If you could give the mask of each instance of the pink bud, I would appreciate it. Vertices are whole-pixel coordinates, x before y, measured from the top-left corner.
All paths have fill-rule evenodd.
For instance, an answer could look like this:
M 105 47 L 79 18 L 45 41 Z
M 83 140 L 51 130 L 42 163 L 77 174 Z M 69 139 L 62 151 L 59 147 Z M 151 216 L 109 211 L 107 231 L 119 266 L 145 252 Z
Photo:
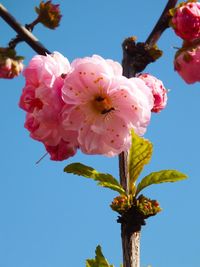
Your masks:
M 172 22 L 172 27 L 173 27 L 176 34 L 183 39 L 189 41 L 191 41 L 195 39 L 200 38 L 200 3 L 198 2 L 188 2 L 184 3 L 181 3 L 174 11 L 174 15 L 171 22 Z
M 22 72 L 23 68 L 22 59 L 21 57 L 17 57 L 13 49 L 11 53 L 10 54 L 11 49 L 4 48 L 0 48 L 0 78 L 11 79 L 17 76 Z M 13 55 L 13 57 L 12 58 L 9 54 Z
M 151 91 L 153 95 L 154 101 L 154 105 L 151 111 L 154 112 L 158 113 L 159 112 L 165 108 L 167 103 L 167 91 L 164 86 L 162 82 L 162 81 L 151 75 L 146 73 L 142 73 L 144 74 L 139 74 L 138 77 L 144 81 L 146 85 Z
M 199 42 L 195 44 L 194 43 L 187 47 L 182 48 L 177 52 L 175 57 L 174 64 L 175 71 L 177 71 L 179 75 L 183 78 L 185 82 L 189 84 L 197 82 L 200 82 L 200 44 Z

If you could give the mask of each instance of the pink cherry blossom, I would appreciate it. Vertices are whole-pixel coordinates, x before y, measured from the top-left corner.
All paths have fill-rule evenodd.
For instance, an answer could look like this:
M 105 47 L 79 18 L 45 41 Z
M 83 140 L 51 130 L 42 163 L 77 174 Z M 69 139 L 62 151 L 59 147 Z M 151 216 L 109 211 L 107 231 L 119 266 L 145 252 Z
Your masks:
M 134 129 L 137 134 L 141 135 L 145 132 L 151 116 L 151 110 L 153 106 L 153 99 L 150 91 L 142 80 L 138 78 L 134 78 L 128 79 L 122 76 L 122 69 L 119 63 L 110 60 L 106 60 L 98 56 L 94 56 L 74 60 L 71 65 L 72 70 L 67 76 L 62 90 L 63 94 L 63 99 L 67 105 L 71 105 L 71 111 L 64 114 L 65 118 L 63 123 L 67 129 L 78 130 L 78 140 L 80 148 L 85 154 L 103 154 L 107 156 L 113 156 L 118 154 L 130 147 L 130 129 Z
M 183 39 L 189 41 L 191 41 L 195 39 L 200 38 L 200 3 L 198 2 L 187 2 L 185 3 L 181 3 L 179 7 L 177 7 L 174 11 L 174 15 L 172 19 L 172 25 L 174 29 L 175 33 Z
M 178 73 L 184 80 L 185 82 L 189 84 L 197 82 L 200 82 L 200 45 L 199 43 L 191 45 L 191 46 L 180 49 L 176 54 L 174 62 L 174 67 L 175 69 Z
M 56 160 L 62 160 L 74 155 L 78 146 L 77 139 L 77 132 L 69 130 L 63 128 L 63 110 L 65 115 L 70 109 L 70 105 L 64 103 L 61 97 L 61 91 L 64 81 L 63 77 L 70 71 L 70 65 L 67 59 L 57 52 L 56 51 L 53 55 L 41 56 L 38 55 L 33 58 L 24 72 L 26 83 L 20 99 L 19 106 L 27 112 L 25 127 L 29 130 L 31 138 L 43 142 L 51 156 L 51 159 Z
M 137 76 L 144 81 L 146 85 L 151 91 L 153 95 L 154 100 L 154 104 L 152 110 L 150 111 L 158 113 L 159 112 L 165 108 L 167 103 L 167 91 L 164 86 L 162 82 L 162 81 L 151 75 L 146 73 L 144 73 Z
M 43 85 L 51 88 L 54 84 L 56 80 L 62 80 L 62 79 L 61 75 L 64 74 L 68 73 L 70 69 L 70 65 L 68 60 L 58 52 L 54 52 L 53 54 L 44 56 L 38 55 L 34 56 L 30 62 L 28 66 L 24 71 L 23 74 L 25 77 L 26 81 L 26 85 L 31 85 L 34 87 L 38 87 L 41 85 Z

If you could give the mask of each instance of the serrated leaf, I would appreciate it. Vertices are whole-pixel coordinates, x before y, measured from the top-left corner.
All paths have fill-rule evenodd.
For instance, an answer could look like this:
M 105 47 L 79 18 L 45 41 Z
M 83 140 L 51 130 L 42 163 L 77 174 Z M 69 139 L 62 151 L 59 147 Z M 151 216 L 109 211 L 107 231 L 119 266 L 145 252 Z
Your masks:
M 142 181 L 138 184 L 137 188 L 136 195 L 143 189 L 153 184 L 157 184 L 169 182 L 175 182 L 186 179 L 187 177 L 188 176 L 176 170 L 161 170 L 163 171 L 153 172 L 142 179 Z
M 148 140 L 141 137 L 135 134 L 133 130 L 132 132 L 132 144 L 129 153 L 129 160 L 128 164 L 129 170 L 129 178 L 130 176 L 129 183 L 129 188 L 131 189 L 137 179 L 144 167 L 144 165 L 148 164 L 152 156 L 153 147 L 152 143 Z
M 96 181 L 98 181 L 98 185 L 102 186 L 103 187 L 109 188 L 121 194 L 126 194 L 125 191 L 116 178 L 109 174 L 99 172 L 93 168 L 80 163 L 74 163 L 70 164 L 64 168 L 64 172 L 71 173 L 82 176 L 88 178 L 90 178 Z
M 96 250 L 95 251 L 96 254 L 95 259 L 87 259 L 86 262 L 86 267 L 114 267 L 114 265 L 110 265 L 104 256 L 101 249 L 101 246 L 97 246 Z

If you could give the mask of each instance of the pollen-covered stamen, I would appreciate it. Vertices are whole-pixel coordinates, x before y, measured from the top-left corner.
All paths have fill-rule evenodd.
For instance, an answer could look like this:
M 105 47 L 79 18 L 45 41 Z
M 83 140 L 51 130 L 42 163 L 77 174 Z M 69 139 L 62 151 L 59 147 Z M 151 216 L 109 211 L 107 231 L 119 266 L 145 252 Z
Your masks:
M 101 114 L 106 114 L 110 112 L 115 110 L 116 109 L 112 106 L 112 102 L 111 99 L 107 96 L 99 95 L 95 97 L 93 102 L 92 103 L 93 107 L 95 110 L 96 111 Z

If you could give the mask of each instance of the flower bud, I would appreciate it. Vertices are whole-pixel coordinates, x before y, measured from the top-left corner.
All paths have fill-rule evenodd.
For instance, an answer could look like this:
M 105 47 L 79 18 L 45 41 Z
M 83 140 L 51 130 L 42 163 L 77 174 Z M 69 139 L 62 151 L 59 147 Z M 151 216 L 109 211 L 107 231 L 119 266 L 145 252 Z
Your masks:
M 152 110 L 150 111 L 157 113 L 164 109 L 166 107 L 167 101 L 167 91 L 164 86 L 162 82 L 162 81 L 151 75 L 146 73 L 142 73 L 144 74 L 139 74 L 138 77 L 139 78 L 143 80 L 148 88 L 150 89 L 153 95 L 154 100 L 154 104 Z
M 137 208 L 146 218 L 152 216 L 156 215 L 158 213 L 162 210 L 159 205 L 158 201 L 149 199 L 142 195 L 141 194 L 137 200 L 137 205 L 136 203 Z
M 176 34 L 183 39 L 189 41 L 196 40 L 194 39 L 200 38 L 200 3 L 195 1 L 187 1 L 186 3 L 182 3 L 176 8 L 171 10 L 171 14 L 173 15 L 171 22 L 172 27 L 173 27 Z
M 13 49 L 5 48 L 0 48 L 0 78 L 11 79 L 19 75 L 23 69 L 22 59 L 24 58 L 17 56 L 16 57 L 16 53 Z
M 130 209 L 133 203 L 133 198 L 130 194 L 129 196 L 124 195 L 120 195 L 115 198 L 114 199 L 110 206 L 112 209 L 120 214 L 122 214 L 126 212 L 126 211 Z
M 54 29 L 59 26 L 59 23 L 62 16 L 60 13 L 59 5 L 58 4 L 56 5 L 52 4 L 51 1 L 44 2 L 42 1 L 39 6 L 40 7 L 36 7 L 35 9 L 38 15 L 38 21 L 42 23 L 45 26 L 51 29 Z
M 182 48 L 178 50 L 175 56 L 174 63 L 174 67 L 176 72 L 177 71 L 179 75 L 183 78 L 186 83 L 191 84 L 196 82 L 200 82 L 200 70 L 199 72 L 200 66 L 200 42 L 198 41 L 199 42 L 194 42 L 183 46 Z

